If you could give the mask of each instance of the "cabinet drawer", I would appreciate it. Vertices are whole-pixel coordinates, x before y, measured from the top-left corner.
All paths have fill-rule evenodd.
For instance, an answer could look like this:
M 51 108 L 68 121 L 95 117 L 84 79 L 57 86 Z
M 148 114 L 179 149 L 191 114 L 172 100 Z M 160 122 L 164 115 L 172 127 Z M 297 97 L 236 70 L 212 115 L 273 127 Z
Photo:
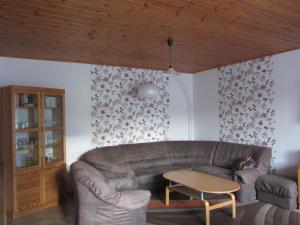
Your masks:
M 21 211 L 28 210 L 32 208 L 37 207 L 42 203 L 42 173 L 39 171 L 34 171 L 36 172 L 31 172 L 14 176 L 15 198 L 15 212 Z
M 44 175 L 45 195 L 45 203 L 58 202 L 60 202 L 59 201 L 63 195 L 64 187 L 64 179 L 66 170 L 64 165 L 63 167 L 47 169 L 48 170 L 44 170 Z

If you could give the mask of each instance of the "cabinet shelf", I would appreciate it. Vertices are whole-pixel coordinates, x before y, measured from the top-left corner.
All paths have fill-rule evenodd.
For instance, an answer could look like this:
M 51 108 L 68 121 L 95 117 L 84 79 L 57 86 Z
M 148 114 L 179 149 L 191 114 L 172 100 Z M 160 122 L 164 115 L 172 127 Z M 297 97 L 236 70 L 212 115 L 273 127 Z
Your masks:
M 62 126 L 55 126 L 51 127 L 44 127 L 45 131 L 49 131 L 58 130 L 62 130 L 65 128 Z
M 16 109 L 38 109 L 38 107 L 36 106 L 16 106 Z
M 46 107 L 43 109 L 48 110 L 62 110 L 62 107 Z
M 62 160 L 57 159 L 55 160 L 50 160 L 46 162 L 48 166 L 49 165 L 56 163 L 62 162 Z
M 37 146 L 33 148 L 17 148 L 16 150 L 17 152 L 24 151 L 35 151 L 39 150 Z
M 37 128 L 16 128 L 16 130 L 15 128 L 16 132 L 37 132 L 41 129 Z
M 54 144 L 52 145 L 45 145 L 45 148 L 63 148 L 63 144 Z

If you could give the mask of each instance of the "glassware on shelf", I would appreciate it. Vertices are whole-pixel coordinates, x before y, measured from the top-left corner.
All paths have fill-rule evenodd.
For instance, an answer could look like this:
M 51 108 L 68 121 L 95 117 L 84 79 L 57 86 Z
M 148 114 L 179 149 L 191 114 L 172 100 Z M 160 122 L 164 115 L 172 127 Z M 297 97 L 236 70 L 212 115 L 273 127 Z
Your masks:
M 47 127 L 51 127 L 62 126 L 62 120 L 52 120 L 51 118 L 47 118 L 45 121 L 45 126 Z
M 47 109 L 51 109 L 60 108 L 62 105 L 62 97 L 60 96 L 45 96 L 44 103 L 45 101 L 45 108 Z
M 38 126 L 38 107 L 37 109 L 38 103 L 37 105 L 38 100 L 38 96 L 39 95 L 35 94 L 17 93 L 15 96 L 16 103 L 15 120 L 15 128 L 17 129 L 32 128 L 37 128 Z
M 28 154 L 27 152 L 26 159 L 26 166 L 28 167 L 33 165 L 33 155 L 29 152 Z
M 61 147 L 46 147 L 45 152 L 45 160 L 47 164 L 59 161 L 62 161 L 63 159 L 63 151 Z
M 46 159 L 46 163 L 50 163 L 56 161 L 56 159 L 53 153 L 53 148 L 46 148 L 45 155 Z
M 34 153 L 29 150 L 26 150 L 22 151 L 17 151 L 16 158 L 16 164 L 17 168 L 21 168 L 33 166 L 38 164 L 35 155 L 34 157 Z
M 28 137 L 24 137 L 22 138 L 18 138 L 16 144 L 16 150 L 29 149 L 33 149 L 38 147 L 38 140 L 32 137 L 26 138 Z
M 45 109 L 44 112 L 44 121 L 45 127 L 49 128 L 52 127 L 61 127 L 63 124 L 63 115 L 62 100 L 62 96 L 44 96 Z
M 39 164 L 39 153 L 38 136 L 38 132 L 18 132 L 16 135 L 16 167 L 19 168 L 34 166 Z
M 29 121 L 18 121 L 16 124 L 16 129 L 32 128 L 36 128 L 37 126 L 37 122 Z
M 37 105 L 38 99 L 37 94 L 20 93 L 17 93 L 16 96 L 16 107 L 29 107 L 27 108 L 33 107 L 37 107 Z
M 61 131 L 46 131 L 45 133 L 45 137 L 44 141 L 45 145 L 45 160 L 47 164 L 50 163 L 60 161 L 62 161 L 64 156 L 63 137 L 63 132 Z

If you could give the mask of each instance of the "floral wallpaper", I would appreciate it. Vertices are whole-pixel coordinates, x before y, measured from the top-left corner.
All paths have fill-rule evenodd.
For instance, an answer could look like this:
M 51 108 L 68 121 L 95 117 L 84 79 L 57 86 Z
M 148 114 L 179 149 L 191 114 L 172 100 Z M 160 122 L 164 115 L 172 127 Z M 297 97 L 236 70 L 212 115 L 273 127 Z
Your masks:
M 106 146 L 129 143 L 149 142 L 168 139 L 168 132 L 170 124 L 169 105 L 170 100 L 168 90 L 169 80 L 169 76 L 163 74 L 159 71 L 120 67 L 98 66 L 91 70 L 92 111 L 91 115 L 92 119 L 92 142 L 97 146 Z M 139 99 L 137 96 L 137 86 L 143 83 L 150 81 L 157 85 L 161 91 L 160 96 L 154 99 Z
M 219 84 L 218 88 L 219 92 L 219 112 L 220 134 L 220 139 L 226 141 L 267 146 L 272 147 L 276 141 L 274 137 L 274 127 L 275 123 L 274 114 L 274 107 L 273 103 L 274 99 L 274 82 L 272 76 L 273 66 L 272 57 L 266 57 L 237 64 L 226 66 L 219 68 L 218 74 Z

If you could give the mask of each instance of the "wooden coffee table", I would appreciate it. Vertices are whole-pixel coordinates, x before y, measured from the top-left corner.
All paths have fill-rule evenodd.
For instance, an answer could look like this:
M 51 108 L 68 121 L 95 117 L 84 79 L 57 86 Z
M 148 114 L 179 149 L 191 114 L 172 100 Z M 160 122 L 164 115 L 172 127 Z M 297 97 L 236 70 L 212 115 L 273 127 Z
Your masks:
M 198 199 L 203 201 L 205 207 L 205 211 L 206 225 L 210 225 L 210 211 L 216 209 L 224 207 L 230 205 L 232 206 L 232 218 L 236 218 L 236 201 L 233 192 L 240 190 L 240 185 L 236 182 L 215 176 L 200 172 L 196 171 L 188 170 L 178 170 L 164 173 L 163 176 L 166 179 L 170 180 L 170 186 L 166 186 L 166 205 L 169 206 L 169 196 L 171 192 L 179 192 L 183 194 L 192 198 Z M 231 199 L 220 200 L 210 205 L 209 201 L 205 199 L 203 193 L 218 194 L 227 194 Z M 177 183 L 172 186 L 172 182 Z

